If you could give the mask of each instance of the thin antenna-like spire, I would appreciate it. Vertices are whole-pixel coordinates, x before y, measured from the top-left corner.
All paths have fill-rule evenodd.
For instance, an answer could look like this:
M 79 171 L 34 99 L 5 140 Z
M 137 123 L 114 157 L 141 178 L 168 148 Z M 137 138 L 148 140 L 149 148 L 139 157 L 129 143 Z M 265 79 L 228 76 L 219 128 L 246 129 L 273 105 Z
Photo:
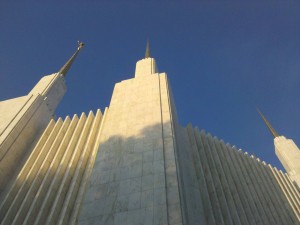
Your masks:
M 83 42 L 79 42 L 78 40 L 78 47 L 76 51 L 66 63 L 59 71 L 58 73 L 62 74 L 61 75 L 65 77 L 72 64 L 80 50 L 84 47 L 84 43 Z
M 149 38 L 147 41 L 146 47 L 145 58 L 150 58 L 150 47 Z
M 274 137 L 275 138 L 279 136 L 279 135 L 275 130 L 270 124 L 259 109 L 257 108 L 256 108 L 258 112 L 264 121 L 270 131 Z

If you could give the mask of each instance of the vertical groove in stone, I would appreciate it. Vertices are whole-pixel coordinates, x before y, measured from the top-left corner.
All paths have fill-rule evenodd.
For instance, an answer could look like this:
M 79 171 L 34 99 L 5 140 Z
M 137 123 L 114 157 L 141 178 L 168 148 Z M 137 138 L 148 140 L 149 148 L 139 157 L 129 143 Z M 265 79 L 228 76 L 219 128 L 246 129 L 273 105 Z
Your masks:
M 67 224 L 72 210 L 74 206 L 80 187 L 84 178 L 85 171 L 87 171 L 89 166 L 87 163 L 91 157 L 93 151 L 99 140 L 97 136 L 101 127 L 102 114 L 99 109 L 95 116 L 86 145 L 85 145 L 80 157 L 77 163 L 76 169 L 70 185 L 66 194 L 65 200 L 62 206 L 60 211 L 59 216 L 56 220 L 52 220 L 52 223 L 47 224 Z M 49 222 L 51 217 L 49 217 L 48 220 Z
M 91 176 L 93 167 L 95 162 L 99 147 L 100 140 L 102 132 L 108 112 L 108 108 L 106 108 L 104 114 L 102 119 L 101 117 L 101 121 L 98 133 L 96 137 L 96 139 L 90 158 L 88 162 L 87 167 L 83 176 L 81 184 L 76 198 L 75 201 L 73 209 L 69 218 L 69 225 L 76 225 L 78 216 L 81 206 L 88 182 Z M 64 224 L 65 216 L 62 212 L 60 217 L 58 223 L 58 225 L 60 225 Z M 64 210 L 71 210 L 68 208 Z
M 286 173 L 285 176 L 286 174 L 286 178 L 292 185 L 291 186 L 294 192 L 297 197 L 298 203 L 300 200 L 300 193 L 294 183 Z
M 263 224 L 268 224 L 269 222 L 267 218 L 267 216 L 265 212 L 258 196 L 255 189 L 255 182 L 251 178 L 252 174 L 249 174 L 249 173 L 246 168 L 246 164 L 245 166 L 242 160 L 243 160 L 244 155 L 240 152 L 234 147 L 233 146 L 234 151 L 233 152 L 237 160 L 239 167 L 242 172 L 243 176 L 245 179 L 247 186 L 249 189 L 250 194 L 249 199 L 253 200 L 255 210 L 257 210 L 260 215 L 260 217 L 262 220 Z
M 49 213 L 46 221 L 46 217 L 41 223 L 35 223 L 38 224 L 55 224 L 58 219 L 61 210 L 67 198 L 68 194 L 74 190 L 74 183 L 78 184 L 77 183 L 77 179 L 80 179 L 80 174 L 77 173 L 79 163 L 79 168 L 84 157 L 86 152 L 86 148 L 90 143 L 90 136 L 95 132 L 91 129 L 93 128 L 94 116 L 92 112 L 90 112 L 86 120 L 77 144 L 70 160 L 68 163 L 68 170 L 65 174 L 57 192 L 55 199 L 52 206 L 49 210 Z M 71 204 L 67 206 L 72 207 Z
M 299 208 L 297 207 L 297 203 L 295 199 L 293 198 L 292 194 L 289 190 L 287 183 L 285 182 L 283 177 L 285 176 L 280 172 L 280 171 L 275 168 L 274 167 L 274 171 L 277 176 L 279 180 L 282 185 L 283 188 L 286 195 L 286 196 L 292 204 L 291 204 L 294 210 L 299 211 Z
M 61 138 L 57 138 L 62 135 L 56 135 L 58 131 L 58 134 L 63 134 L 65 131 L 67 126 L 70 121 L 65 121 L 63 122 L 61 118 L 59 118 L 55 127 L 53 131 L 52 130 L 52 134 L 45 144 L 43 148 L 30 171 L 27 175 L 26 180 L 22 185 L 19 190 L 13 201 L 10 205 L 10 207 L 6 214 L 6 215 L 2 222 L 3 224 L 11 224 L 22 202 L 29 190 L 32 186 L 34 181 L 39 182 L 40 182 L 42 177 L 37 175 L 40 171 L 44 173 L 45 172 L 43 166 L 46 162 L 45 163 L 45 158 L 51 153 L 51 149 L 53 152 L 53 146 L 57 146 L 61 140 Z
M 274 173 L 273 171 L 273 167 L 264 163 L 263 162 L 263 166 L 267 168 L 266 169 L 265 172 L 267 173 L 269 178 L 270 178 L 274 188 L 275 188 L 276 192 L 276 197 L 278 197 L 278 203 L 282 211 L 286 218 L 286 221 L 290 221 L 292 225 L 293 224 L 294 224 L 296 220 L 295 216 L 294 216 L 292 211 L 290 210 L 291 208 L 290 203 L 288 202 L 284 193 L 282 190 L 281 185 L 278 179 Z
M 247 184 L 244 178 L 244 176 L 242 172 L 242 167 L 241 169 L 238 163 L 237 159 L 235 155 L 235 150 L 228 144 L 227 143 L 226 147 L 224 143 L 224 148 L 226 152 L 230 158 L 228 158 L 229 164 L 232 168 L 232 172 L 235 173 L 234 179 L 237 181 L 239 187 L 238 189 L 240 192 L 240 196 L 244 206 L 245 207 L 245 211 L 249 221 L 253 221 L 249 223 L 251 224 L 263 224 L 260 217 L 258 212 L 255 206 L 251 195 Z
M 284 219 L 282 216 L 282 212 L 277 209 L 276 200 L 275 201 L 276 196 L 272 196 L 272 194 L 274 195 L 273 185 L 269 185 L 272 184 L 269 182 L 267 177 L 265 177 L 264 172 L 266 171 L 261 171 L 267 169 L 267 168 L 262 167 L 261 169 L 260 165 L 261 163 L 259 159 L 254 157 L 255 156 L 251 156 L 251 160 L 253 161 L 252 168 L 252 169 L 255 173 L 257 177 L 258 176 L 262 186 L 261 187 L 261 191 L 263 195 L 268 199 L 266 200 L 270 203 L 268 205 L 272 211 L 272 213 L 276 222 L 281 225 L 282 224 L 284 223 Z
M 51 192 L 53 185 L 57 185 L 61 177 L 60 170 L 60 166 L 66 159 L 68 151 L 66 151 L 66 148 L 70 142 L 72 135 L 77 124 L 78 119 L 77 115 L 74 115 L 66 133 L 59 147 L 56 152 L 54 157 L 45 176 L 44 175 L 43 181 L 38 190 L 33 200 L 30 204 L 30 207 L 24 220 L 22 224 L 33 224 L 34 221 L 38 213 L 41 212 L 41 207 L 43 204 L 43 202 L 51 203 L 47 197 L 47 193 Z M 22 216 L 19 221 L 23 220 Z
M 296 204 L 295 199 L 292 198 L 291 193 L 290 193 L 286 184 L 283 179 L 282 175 L 280 174 L 276 168 L 273 168 L 272 171 L 277 179 L 277 181 L 279 181 L 281 188 L 285 195 L 287 200 L 288 200 L 293 211 L 292 213 L 291 211 L 292 216 L 296 217 L 298 220 L 299 221 L 300 221 L 300 217 L 298 216 L 298 212 L 300 211 L 298 207 L 297 206 L 297 202 Z
M 212 176 L 210 168 L 208 164 L 208 162 L 207 155 L 205 150 L 210 148 L 209 147 L 208 144 L 206 140 L 206 136 L 204 132 L 202 132 L 200 133 L 202 144 L 203 142 L 203 156 L 200 158 L 204 158 L 202 162 L 205 169 L 204 170 L 204 171 L 206 175 L 206 181 L 207 181 L 210 198 L 211 203 L 214 211 L 214 215 L 216 222 L 216 224 L 224 224 L 220 203 L 217 196 L 216 189 Z
M 249 169 L 249 166 L 247 162 L 243 162 L 244 158 L 244 157 L 243 153 L 239 152 L 235 147 L 233 147 L 234 151 L 234 153 L 241 169 L 246 182 L 250 192 L 250 197 L 253 201 L 254 205 L 254 210 L 258 211 L 258 213 L 264 225 L 265 224 L 269 224 L 268 218 L 266 213 L 262 205 L 261 200 L 258 195 L 256 185 L 257 182 L 251 171 L 247 169 Z
M 221 161 L 219 156 L 218 153 L 218 145 L 215 143 L 220 141 L 215 136 L 214 138 L 210 137 L 210 139 L 209 139 L 212 152 L 213 158 L 215 162 L 215 166 L 217 170 L 218 175 L 221 185 L 225 199 L 228 212 L 232 220 L 233 225 L 234 224 L 241 224 L 241 222 L 237 213 L 237 209 L 234 202 L 233 198 L 231 194 L 229 186 L 228 181 L 224 172 L 223 165 L 223 161 Z
M 228 158 L 228 154 L 225 154 L 224 150 L 222 146 L 225 143 L 222 141 L 220 141 L 215 138 L 214 140 L 217 152 L 218 155 L 221 162 L 222 170 L 224 171 L 224 175 L 228 184 L 229 190 L 230 188 L 231 195 L 234 201 L 234 208 L 232 208 L 232 210 L 236 210 L 237 215 L 238 214 L 241 225 L 245 225 L 249 224 L 245 210 L 240 198 L 238 190 L 237 182 L 233 179 L 234 174 L 232 174 L 231 170 L 230 170 Z
M 292 199 L 294 199 L 295 203 L 296 206 L 298 210 L 297 211 L 298 216 L 300 212 L 299 207 L 300 209 L 300 202 L 299 193 L 295 192 L 293 188 L 294 187 L 293 183 L 288 180 L 288 175 L 283 173 L 284 172 L 280 171 L 279 172 L 281 175 L 287 187 L 288 191 L 290 194 Z
M 253 191 L 257 197 L 259 207 L 262 209 L 259 209 L 263 212 L 266 217 L 266 219 L 268 222 L 268 224 L 276 224 L 276 222 L 273 217 L 272 212 L 269 210 L 270 208 L 267 203 L 267 200 L 262 192 L 263 189 L 261 187 L 262 185 L 258 175 L 252 165 L 254 162 L 249 156 L 247 152 L 243 153 L 240 149 L 237 153 L 241 155 L 241 162 L 245 167 L 246 174 L 248 175 L 251 181 L 253 187 Z
M 195 132 L 191 125 L 190 124 L 184 129 L 186 130 L 190 145 L 190 149 L 189 153 L 190 157 L 192 168 L 194 171 L 194 175 L 196 179 L 193 178 L 195 185 L 194 183 L 195 188 L 199 191 L 201 204 L 203 208 L 203 213 L 199 212 L 199 213 L 205 220 L 207 224 L 215 224 L 214 217 L 213 219 L 212 213 L 213 215 L 212 208 L 210 202 L 204 175 L 203 170 L 201 164 L 199 152 L 196 139 Z M 210 207 L 210 212 L 209 210 Z
M 211 134 L 207 134 L 207 140 L 210 148 L 208 150 L 208 154 L 210 155 L 211 161 L 211 169 L 216 172 L 214 172 L 215 182 L 216 183 L 219 190 L 217 190 L 217 194 L 222 207 L 223 217 L 226 225 L 227 224 L 233 224 L 232 216 L 229 209 L 229 205 L 228 204 L 231 199 L 229 197 L 230 193 L 228 187 L 225 182 L 222 178 L 225 178 L 223 171 L 220 168 L 220 162 L 218 156 L 217 157 L 215 146 Z M 240 223 L 238 219 L 234 221 L 238 224 Z
M 165 172 L 165 178 L 167 211 L 168 223 L 172 224 L 175 223 L 184 223 L 184 220 L 190 220 L 186 218 L 183 212 L 182 201 L 182 193 L 180 189 L 181 181 L 179 176 L 181 172 L 177 156 L 177 146 L 175 130 L 174 123 L 177 123 L 176 119 L 174 119 L 174 114 L 176 114 L 176 109 L 172 108 L 173 104 L 172 100 L 172 96 L 170 92 L 170 88 L 168 84 L 168 80 L 166 75 L 159 75 L 159 83 L 161 106 L 161 117 L 162 121 L 163 141 L 163 152 Z M 176 183 L 171 185 L 171 181 L 169 176 L 171 172 L 167 170 L 171 165 L 171 164 L 175 166 L 176 170 L 174 174 L 176 178 Z M 190 212 L 192 214 L 191 219 L 195 220 L 197 217 L 195 214 L 195 209 Z M 174 192 L 179 196 L 175 198 L 172 196 Z M 200 202 L 199 201 L 195 206 L 198 210 Z M 164 91 L 166 92 L 166 96 L 163 95 Z M 166 109 L 167 109 L 168 114 L 165 114 Z M 199 210 L 198 215 L 202 213 Z M 171 137 L 171 141 L 167 140 Z M 201 217 L 197 218 L 201 220 Z M 189 221 L 192 223 L 194 221 Z M 167 107 L 165 110 L 164 107 Z M 161 85 L 165 84 L 165 86 Z
M 164 113 L 166 110 L 165 108 L 166 106 L 162 104 L 162 95 L 164 91 L 163 89 L 162 91 L 162 85 L 161 76 L 158 76 L 159 93 L 160 103 L 161 124 L 162 139 L 163 151 L 164 170 L 165 172 L 166 170 L 166 163 L 167 165 L 166 158 L 166 143 L 164 135 L 165 135 L 164 128 L 166 121 L 166 119 L 169 124 L 170 122 L 170 117 L 168 122 L 168 118 L 164 115 Z M 165 180 L 164 178 L 165 184 L 165 192 L 166 204 L 168 204 L 168 181 L 170 175 L 166 172 L 165 173 Z M 167 222 L 169 225 L 170 217 L 169 207 L 166 207 L 167 218 Z M 169 108 L 166 109 L 169 111 Z M 165 93 L 166 95 L 168 94 L 166 93 Z M 169 113 L 170 115 L 170 112 Z M 178 186 L 178 183 L 177 184 Z
M 44 145 L 49 138 L 56 125 L 54 120 L 52 119 L 43 133 L 40 139 L 37 143 L 25 164 L 24 165 L 14 181 L 9 187 L 7 191 L 4 192 L 0 202 L 1 202 L 0 209 L 0 220 L 1 222 L 3 218 L 10 205 L 21 186 L 21 185 L 25 183 L 30 170 L 33 166 L 36 159 L 40 153 Z
M 79 121 L 77 115 L 74 119 L 78 121 L 76 127 L 68 144 L 64 150 L 65 151 L 65 155 L 63 159 L 62 159 L 51 184 L 50 185 L 48 189 L 48 191 L 40 208 L 38 214 L 37 212 L 34 219 L 36 220 L 29 222 L 29 224 L 38 223 L 39 220 L 45 220 L 45 219 L 54 200 L 58 193 L 57 192 L 59 186 L 63 177 L 64 172 L 67 168 L 68 162 L 72 154 L 76 144 L 78 140 L 77 137 L 82 130 L 82 127 L 84 123 L 86 118 L 84 114 L 82 114 L 79 119 Z
M 206 220 L 208 224 L 216 224 L 216 222 L 213 215 L 213 210 L 212 205 L 210 199 L 209 192 L 207 186 L 207 184 L 205 178 L 204 169 L 201 162 L 201 155 L 204 154 L 204 151 L 199 130 L 195 128 L 194 132 L 194 136 L 196 144 L 197 150 L 198 155 L 195 161 L 197 161 L 197 169 L 199 170 L 197 174 L 198 176 L 199 189 L 203 203 L 205 214 Z
M 63 146 L 69 141 L 68 134 L 72 132 L 74 128 L 74 124 L 68 116 L 65 121 L 66 127 L 65 131 L 62 133 L 59 141 L 56 146 L 53 146 L 46 158 L 42 165 L 42 171 L 37 174 L 38 178 L 33 180 L 31 187 L 27 193 L 17 213 L 15 216 L 12 224 L 21 224 L 27 214 L 31 208 L 31 206 L 36 208 L 35 204 L 38 200 L 39 195 L 43 197 L 51 180 L 53 176 L 59 160 L 61 159 Z
M 282 203 L 282 198 L 280 198 L 280 195 L 282 195 L 282 192 L 278 188 L 278 184 L 274 178 L 272 173 L 271 173 L 269 168 L 264 162 L 260 163 L 259 160 L 257 164 L 258 166 L 259 172 L 260 172 L 263 178 L 262 179 L 266 181 L 268 185 L 269 189 L 269 191 L 267 191 L 269 194 L 271 199 L 273 200 L 275 208 L 279 216 L 281 217 L 282 223 L 288 223 L 292 222 Z

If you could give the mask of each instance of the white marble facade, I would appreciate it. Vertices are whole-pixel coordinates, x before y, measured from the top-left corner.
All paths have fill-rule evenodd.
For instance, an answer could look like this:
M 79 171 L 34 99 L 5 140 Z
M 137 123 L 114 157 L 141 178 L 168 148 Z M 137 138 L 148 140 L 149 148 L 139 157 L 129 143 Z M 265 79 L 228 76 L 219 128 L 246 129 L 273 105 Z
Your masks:
M 79 219 L 79 224 L 131 224 L 159 225 L 166 224 L 182 224 L 176 165 L 174 151 L 174 138 L 169 96 L 167 85 L 166 74 L 153 73 L 150 65 L 148 74 L 142 74 L 138 73 L 136 77 L 116 84 L 101 136 L 99 149 L 85 198 L 82 205 L 82 209 Z M 153 59 L 148 58 L 142 61 L 148 60 L 151 64 Z

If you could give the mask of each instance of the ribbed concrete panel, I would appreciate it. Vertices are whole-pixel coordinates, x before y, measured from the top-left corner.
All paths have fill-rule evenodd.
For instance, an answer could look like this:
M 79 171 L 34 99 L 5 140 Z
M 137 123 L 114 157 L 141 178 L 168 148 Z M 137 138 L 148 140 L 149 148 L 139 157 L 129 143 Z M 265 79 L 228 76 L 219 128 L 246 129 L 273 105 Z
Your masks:
M 7 186 L 7 190 L 3 193 L 3 196 L 1 196 L 0 215 L 0 221 L 2 221 L 5 215 L 5 214 L 13 200 L 18 191 L 19 191 L 22 184 L 25 184 L 28 179 L 31 169 L 33 165 L 41 151 L 45 143 L 49 138 L 49 135 L 51 135 L 54 128 L 54 123 L 57 130 L 60 124 L 59 120 L 55 125 L 55 120 L 51 120 L 40 139 L 33 150 L 31 155 L 28 159 L 24 166 L 22 168 L 18 175 L 13 181 L 10 185 Z
M 65 204 L 64 203 L 63 209 L 60 214 L 60 219 L 59 217 L 58 224 L 60 225 L 65 224 L 66 219 L 68 215 L 70 215 L 69 222 L 68 224 L 73 225 L 77 224 L 77 218 L 80 210 L 83 197 L 85 193 L 86 187 L 89 181 L 95 161 L 102 132 L 106 117 L 108 110 L 108 108 L 106 108 L 103 116 L 103 120 L 101 117 L 101 120 L 100 129 L 98 129 L 98 133 L 96 135 L 96 140 L 94 144 L 93 148 L 88 161 L 86 171 L 85 169 L 84 174 L 78 192 L 77 196 L 74 199 L 75 203 L 73 209 L 72 209 Z M 100 109 L 97 113 L 97 114 L 101 114 Z
M 269 196 L 270 191 L 267 184 L 266 184 L 264 179 L 262 178 L 261 174 L 262 173 L 257 170 L 257 161 L 256 161 L 254 156 L 249 157 L 245 158 L 245 161 L 249 161 L 250 166 L 249 168 L 252 172 L 254 176 L 253 176 L 255 179 L 256 177 L 258 190 L 257 189 L 258 194 L 262 200 L 262 202 L 264 206 L 268 213 L 269 219 L 271 222 L 272 220 L 272 224 L 282 224 L 281 218 L 280 217 L 280 213 L 277 211 L 276 210 L 274 206 L 274 203 L 271 196 Z
M 65 154 L 63 158 L 60 163 L 59 167 L 56 171 L 55 177 L 53 179 L 50 186 L 49 187 L 47 193 L 39 210 L 37 213 L 30 217 L 30 214 L 28 214 L 26 219 L 23 224 L 33 224 L 35 218 L 36 218 L 35 222 L 42 220 L 46 215 L 49 211 L 49 208 L 53 202 L 56 196 L 60 196 L 58 190 L 58 188 L 62 182 L 62 179 L 67 166 L 78 140 L 78 137 L 86 120 L 86 117 L 84 113 L 81 116 L 73 133 L 70 141 L 66 149 Z
M 232 224 L 241 224 L 241 222 L 239 218 L 238 211 L 236 207 L 232 196 L 230 190 L 229 185 L 227 179 L 223 179 L 221 178 L 226 178 L 224 171 L 222 167 L 222 162 L 220 159 L 218 153 L 217 155 L 217 150 L 219 146 L 216 143 L 217 138 L 212 139 L 210 136 L 209 140 L 211 148 L 212 158 L 214 159 L 215 165 L 222 190 L 223 190 L 224 198 L 228 212 L 232 221 Z M 231 209 L 233 210 L 228 210 Z
M 52 158 L 54 149 L 58 149 L 57 148 L 62 139 L 64 133 L 65 133 L 70 122 L 70 118 L 67 118 L 63 123 L 61 127 L 56 135 L 54 133 L 54 140 L 52 144 L 48 146 L 44 146 L 49 150 L 47 151 L 43 151 L 41 152 L 41 156 L 36 164 L 36 166 L 32 168 L 34 174 L 35 172 L 35 176 L 29 176 L 27 181 L 25 185 L 23 185 L 15 197 L 3 221 L 1 222 L 4 224 L 11 224 L 20 207 L 23 201 L 27 196 L 27 200 L 29 198 L 33 198 L 32 194 L 36 193 L 37 189 L 39 186 L 46 171 L 46 169 L 49 165 L 50 164 L 47 160 L 49 157 L 49 161 Z
M 88 132 L 88 135 L 86 143 L 83 147 L 83 150 L 78 159 L 76 165 L 74 162 L 74 166 L 70 166 L 70 172 L 72 175 L 72 179 L 70 183 L 64 199 L 64 204 L 60 207 L 53 205 L 51 211 L 53 214 L 48 217 L 46 224 L 61 224 L 66 224 L 70 216 L 71 210 L 74 206 L 77 194 L 79 189 L 82 184 L 82 180 L 85 169 L 86 171 L 87 162 L 91 154 L 91 150 L 97 146 L 98 148 L 99 143 L 96 136 L 99 134 L 101 122 L 102 115 L 99 109 Z M 57 215 L 57 217 L 54 216 Z
M 298 206 L 297 205 L 296 201 L 293 197 L 287 186 L 288 185 L 284 182 L 283 175 L 276 169 L 278 168 L 273 168 L 269 165 L 273 173 L 276 178 L 277 182 L 280 184 L 281 190 L 282 190 L 290 205 L 295 214 L 293 214 L 291 215 L 293 219 L 295 219 L 294 217 L 298 218 L 295 220 L 299 220 L 300 221 L 299 215 L 299 211 L 300 211 Z
M 78 121 L 77 115 L 75 115 L 72 120 L 64 137 L 52 160 L 50 165 L 36 194 L 33 200 L 27 200 L 30 201 L 29 208 L 25 208 L 18 211 L 20 211 L 16 216 L 13 224 L 21 224 L 23 221 L 23 224 L 31 224 L 39 211 L 42 204 L 46 197 L 48 189 L 52 190 L 51 189 L 51 181 L 55 181 L 56 176 L 54 171 L 59 172 L 59 167 L 58 169 L 59 164 L 64 162 L 65 154 L 66 156 L 67 151 L 65 151 L 68 144 L 70 140 L 72 133 L 73 133 Z
M 256 160 L 255 166 L 256 166 L 258 174 L 259 174 L 262 181 L 263 181 L 264 185 L 265 194 L 268 195 L 272 203 L 270 204 L 275 208 L 276 212 L 276 217 L 279 224 L 284 224 L 286 220 L 291 222 L 290 219 L 285 210 L 280 203 L 281 200 L 279 196 L 278 195 L 276 188 L 273 186 L 277 185 L 272 183 L 274 182 L 272 180 L 267 173 L 265 168 L 265 162 L 263 162 L 261 163 L 259 159 L 255 159 L 255 157 L 253 157 L 253 160 Z
M 244 153 L 229 144 L 225 145 L 223 141 L 211 136 L 203 131 L 200 132 L 188 125 L 186 131 L 189 137 L 189 147 L 185 149 L 191 153 L 191 162 L 196 171 L 195 178 L 198 182 L 201 195 L 202 203 L 205 213 L 205 218 L 208 224 L 292 224 L 300 224 L 300 203 L 299 193 L 295 186 L 287 175 L 273 167 L 262 162 L 254 156 L 249 156 L 247 152 Z M 197 148 L 197 155 L 194 148 Z
M 199 145 L 199 140 L 196 139 L 200 136 L 198 135 L 194 135 L 193 131 L 192 126 L 188 125 L 186 130 L 189 136 L 191 153 L 191 158 L 193 161 L 194 168 L 198 183 L 198 187 L 200 191 L 201 199 L 202 197 L 203 201 L 207 202 L 208 204 L 203 205 L 204 217 L 208 224 L 216 224 L 215 219 L 212 215 L 213 215 L 212 211 L 212 207 L 209 200 L 209 195 L 206 183 L 205 177 L 204 170 L 202 167 L 201 158 L 202 158 L 198 151 Z
M 63 121 L 60 117 L 57 121 L 51 120 L 47 127 L 31 151 L 31 153 L 17 175 L 7 187 L 1 198 L 0 213 L 1 225 L 10 224 L 57 224 L 58 219 L 61 224 L 68 224 L 69 217 L 72 210 L 85 173 L 87 163 L 90 157 L 92 150 L 97 147 L 99 140 L 99 133 L 101 125 L 102 115 L 99 109 L 95 117 L 91 111 L 87 118 L 83 112 L 80 118 L 75 114 L 71 120 L 68 116 Z M 63 209 L 63 216 L 60 214 Z M 64 218 L 59 220 L 60 216 Z

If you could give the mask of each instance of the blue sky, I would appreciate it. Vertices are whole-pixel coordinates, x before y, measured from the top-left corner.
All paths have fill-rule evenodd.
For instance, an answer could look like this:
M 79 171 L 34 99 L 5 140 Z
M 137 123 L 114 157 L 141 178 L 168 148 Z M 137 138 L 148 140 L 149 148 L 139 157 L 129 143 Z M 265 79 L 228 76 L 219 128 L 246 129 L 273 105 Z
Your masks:
M 300 1 L 279 1 L 207 1 L 51 1 L 41 3 L 37 1 L 0 1 L 0 101 L 27 94 L 42 76 L 58 71 L 76 49 L 77 40 L 83 40 L 87 45 L 80 54 L 68 74 L 67 79 L 68 90 L 57 111 L 57 115 L 63 117 L 84 111 L 95 110 L 109 105 L 114 83 L 134 77 L 135 62 L 143 57 L 147 38 L 150 39 L 152 56 L 156 59 L 160 72 L 166 72 L 172 87 L 180 122 L 183 126 L 190 122 L 194 125 L 211 133 L 238 147 L 255 155 L 277 167 L 282 168 L 274 153 L 273 140 L 255 109 L 257 105 L 278 132 L 300 144 L 300 87 Z

